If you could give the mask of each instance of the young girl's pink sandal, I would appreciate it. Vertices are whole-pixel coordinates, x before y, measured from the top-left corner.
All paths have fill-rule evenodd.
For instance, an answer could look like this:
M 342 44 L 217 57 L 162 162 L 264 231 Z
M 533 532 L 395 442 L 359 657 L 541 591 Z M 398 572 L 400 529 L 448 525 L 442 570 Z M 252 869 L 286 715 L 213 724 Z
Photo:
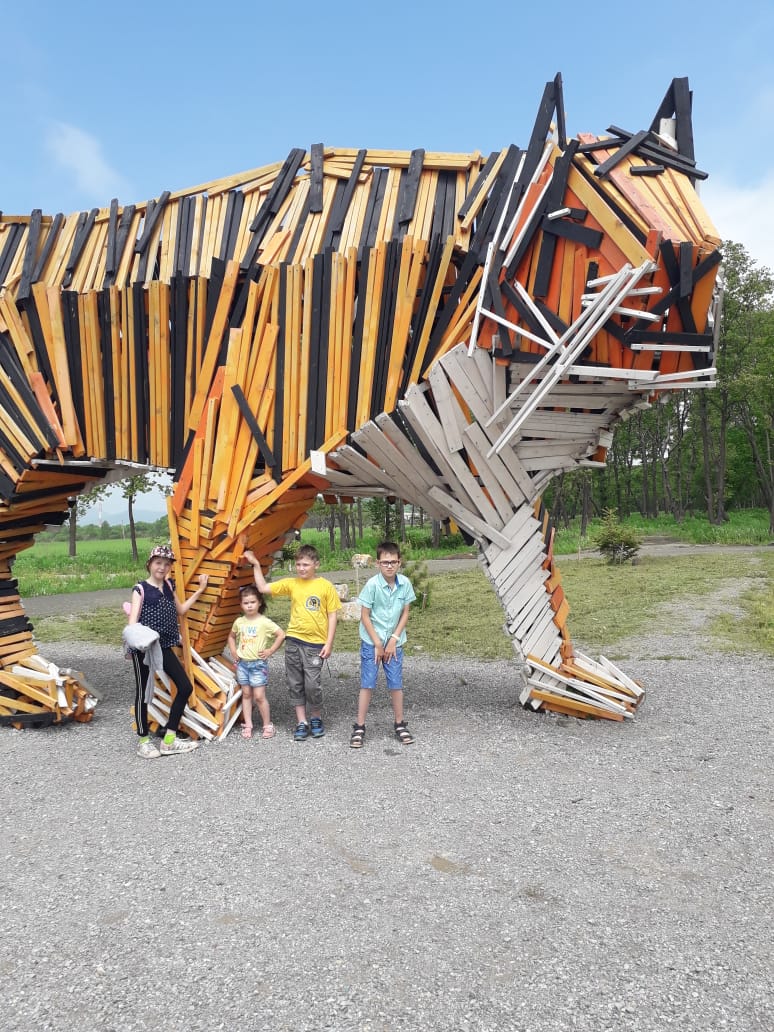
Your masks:
M 242 725 L 241 734 L 244 739 L 252 739 L 253 729 L 251 725 Z
M 262 736 L 263 739 L 268 739 L 273 738 L 276 732 L 273 723 L 269 723 L 264 726 Z

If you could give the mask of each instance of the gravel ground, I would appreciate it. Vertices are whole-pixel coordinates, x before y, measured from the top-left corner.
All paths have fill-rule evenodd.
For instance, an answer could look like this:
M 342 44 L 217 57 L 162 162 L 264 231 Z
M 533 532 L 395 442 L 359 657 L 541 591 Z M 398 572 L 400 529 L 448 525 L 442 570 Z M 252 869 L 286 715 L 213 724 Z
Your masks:
M 143 761 L 135 757 L 130 722 L 130 670 L 117 649 L 56 645 L 46 652 L 57 664 L 83 669 L 104 694 L 93 724 L 20 732 L 0 728 L 5 788 L 1 821 L 4 911 L 0 956 L 0 1013 L 7 1032 L 141 1032 L 420 1030 L 494 1032 L 770 1030 L 774 1028 L 771 847 L 774 829 L 771 771 L 772 715 L 759 696 L 772 686 L 773 660 L 708 652 L 702 623 L 717 607 L 732 609 L 741 581 L 697 611 L 666 610 L 661 636 L 622 643 L 607 654 L 649 688 L 635 720 L 623 725 L 530 714 L 520 708 L 513 664 L 406 659 L 407 715 L 418 742 L 404 748 L 393 738 L 385 694 L 374 700 L 365 749 L 347 748 L 358 683 L 356 656 L 334 655 L 325 678 L 327 736 L 294 744 L 280 658 L 272 661 L 271 699 L 280 734 L 269 742 L 231 737 L 186 756 Z

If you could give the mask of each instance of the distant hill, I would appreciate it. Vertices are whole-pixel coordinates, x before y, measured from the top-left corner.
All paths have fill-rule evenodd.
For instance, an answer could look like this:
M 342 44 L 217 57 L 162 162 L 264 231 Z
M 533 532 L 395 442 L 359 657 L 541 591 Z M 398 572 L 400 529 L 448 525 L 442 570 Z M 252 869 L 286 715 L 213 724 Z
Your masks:
M 85 515 L 79 518 L 79 523 L 86 525 L 106 522 L 112 525 L 128 524 L 128 504 L 121 494 L 120 487 L 116 486 L 101 501 L 94 504 Z M 154 522 L 167 513 L 165 496 L 159 491 L 140 494 L 135 500 L 133 511 L 135 521 Z

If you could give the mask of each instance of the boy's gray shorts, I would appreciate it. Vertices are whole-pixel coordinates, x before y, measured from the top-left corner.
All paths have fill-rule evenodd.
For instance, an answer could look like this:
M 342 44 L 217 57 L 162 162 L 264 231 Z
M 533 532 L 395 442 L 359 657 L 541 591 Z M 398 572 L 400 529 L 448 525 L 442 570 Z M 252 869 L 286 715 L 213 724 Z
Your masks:
M 294 706 L 307 704 L 316 708 L 322 706 L 322 690 L 321 685 L 322 663 L 320 652 L 322 646 L 302 643 L 295 639 L 285 638 L 285 660 L 286 678 L 291 702 Z

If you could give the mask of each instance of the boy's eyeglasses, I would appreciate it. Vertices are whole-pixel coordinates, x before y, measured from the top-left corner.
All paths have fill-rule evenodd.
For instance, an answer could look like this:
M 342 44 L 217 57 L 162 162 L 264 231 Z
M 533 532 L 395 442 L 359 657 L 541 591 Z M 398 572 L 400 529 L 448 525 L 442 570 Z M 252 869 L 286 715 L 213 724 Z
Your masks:
M 400 564 L 400 560 L 388 560 L 386 561 L 379 561 L 379 565 L 386 566 L 396 566 Z

